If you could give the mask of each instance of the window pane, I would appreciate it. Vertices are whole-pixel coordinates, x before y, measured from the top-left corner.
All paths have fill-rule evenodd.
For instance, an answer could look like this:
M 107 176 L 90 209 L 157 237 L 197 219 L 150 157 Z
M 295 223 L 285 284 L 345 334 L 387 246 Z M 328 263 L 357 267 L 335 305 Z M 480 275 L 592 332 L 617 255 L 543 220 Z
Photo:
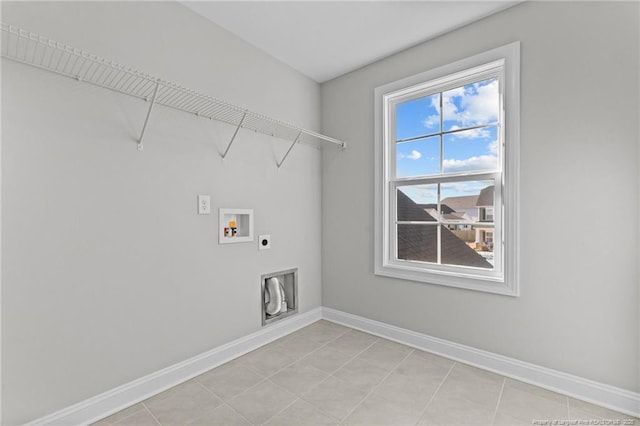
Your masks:
M 429 225 L 399 224 L 397 227 L 397 258 L 403 260 L 410 260 L 437 263 L 437 225 Z
M 437 221 L 437 204 L 438 184 L 420 185 L 404 186 L 397 190 L 396 206 L 397 210 L 397 221 L 406 221 L 433 222 Z
M 473 226 L 469 227 L 461 227 L 448 225 L 441 228 L 442 255 L 442 263 L 444 264 L 493 269 L 493 233 L 494 231 L 492 227 Z
M 464 221 L 479 222 L 482 215 L 488 208 L 494 208 L 494 184 L 492 180 L 484 180 L 482 181 L 469 181 L 445 183 L 441 184 L 441 209 L 448 214 L 443 217 L 443 220 L 449 222 L 460 222 Z
M 440 93 L 404 102 L 396 105 L 396 140 L 400 140 L 417 136 L 436 133 L 440 131 L 439 101 Z
M 443 167 L 445 173 L 452 173 L 472 171 L 498 170 L 498 151 L 497 126 L 489 126 L 443 135 L 443 142 L 444 154 Z
M 497 122 L 499 115 L 499 101 L 498 80 L 494 78 L 470 84 L 443 92 L 443 122 L 445 131 L 459 129 L 479 125 Z
M 410 177 L 440 174 L 440 137 L 436 136 L 409 142 L 396 143 L 396 177 Z
M 494 208 L 492 207 L 487 207 L 485 208 L 481 208 L 479 212 L 479 221 L 482 222 L 493 222 L 494 220 Z

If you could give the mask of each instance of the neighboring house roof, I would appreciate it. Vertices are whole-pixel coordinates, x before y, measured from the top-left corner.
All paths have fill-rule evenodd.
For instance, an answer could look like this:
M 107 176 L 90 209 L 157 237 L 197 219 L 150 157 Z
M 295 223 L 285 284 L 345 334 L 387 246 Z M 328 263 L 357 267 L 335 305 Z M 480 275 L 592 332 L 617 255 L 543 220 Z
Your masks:
M 492 185 L 481 190 L 476 202 L 476 206 L 480 207 L 485 206 L 494 206 L 494 186 Z
M 455 221 L 459 221 L 464 220 L 464 213 L 450 213 L 448 215 L 447 213 L 443 214 L 443 220 Z
M 455 210 L 449 206 L 443 203 L 441 203 L 441 212 L 445 214 L 447 214 L 455 212 Z M 437 210 L 437 204 L 418 204 L 418 206 L 424 209 L 430 209 Z
M 437 226 L 402 224 L 398 226 L 397 237 L 398 241 L 397 246 L 399 259 L 433 262 L 437 262 Z M 442 262 L 448 264 L 487 268 L 492 268 L 491 264 L 445 227 L 441 227 Z M 417 204 L 401 191 L 398 191 L 397 200 L 397 216 L 399 221 L 412 221 L 435 222 L 434 218 L 425 211 L 422 206 Z
M 472 209 L 477 207 L 478 195 L 471 195 L 470 196 L 466 196 L 448 197 L 442 200 L 440 204 L 445 204 L 454 210 L 457 211 L 465 209 Z

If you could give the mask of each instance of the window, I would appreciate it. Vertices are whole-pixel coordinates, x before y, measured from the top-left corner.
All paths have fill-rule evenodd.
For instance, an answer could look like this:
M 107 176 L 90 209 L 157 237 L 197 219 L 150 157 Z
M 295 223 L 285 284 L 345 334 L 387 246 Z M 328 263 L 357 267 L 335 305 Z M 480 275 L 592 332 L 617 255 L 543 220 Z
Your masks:
M 487 245 L 491 247 L 493 244 L 493 232 L 491 231 L 485 231 L 485 241 Z
M 375 274 L 517 296 L 517 208 L 519 85 L 519 43 L 513 43 L 376 89 L 376 207 Z
M 484 222 L 492 222 L 493 220 L 493 207 L 482 207 L 480 210 L 481 214 L 480 215 L 480 220 Z

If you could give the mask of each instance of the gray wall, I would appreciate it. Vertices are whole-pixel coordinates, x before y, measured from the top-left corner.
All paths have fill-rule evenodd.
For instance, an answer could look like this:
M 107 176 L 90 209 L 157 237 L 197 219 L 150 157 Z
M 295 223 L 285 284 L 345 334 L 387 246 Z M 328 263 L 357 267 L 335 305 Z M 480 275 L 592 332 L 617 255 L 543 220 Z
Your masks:
M 37 418 L 260 329 L 260 274 L 299 267 L 301 312 L 321 306 L 321 205 L 320 152 L 305 145 L 295 148 L 279 172 L 275 165 L 290 143 L 242 131 L 223 165 L 220 156 L 235 128 L 159 107 L 154 110 L 143 152 L 136 151 L 136 142 L 149 104 L 3 59 L 2 80 L 2 425 L 13 425 Z M 19 3 L 2 2 L 2 20 L 267 115 L 318 130 L 320 105 L 319 85 L 176 3 L 127 2 Z M 272 250 L 258 252 L 256 243 L 217 245 L 217 207 L 255 208 L 255 232 L 272 234 Z M 211 194 L 214 214 L 207 216 L 196 215 L 196 194 Z
M 347 152 L 323 154 L 323 286 L 322 305 L 638 392 L 638 376 L 638 227 L 639 7 L 638 3 L 573 3 L 527 2 L 338 78 L 322 85 L 322 129 L 350 141 Z M 517 40 L 521 40 L 521 297 L 515 298 L 373 276 L 374 212 L 374 88 L 378 86 Z

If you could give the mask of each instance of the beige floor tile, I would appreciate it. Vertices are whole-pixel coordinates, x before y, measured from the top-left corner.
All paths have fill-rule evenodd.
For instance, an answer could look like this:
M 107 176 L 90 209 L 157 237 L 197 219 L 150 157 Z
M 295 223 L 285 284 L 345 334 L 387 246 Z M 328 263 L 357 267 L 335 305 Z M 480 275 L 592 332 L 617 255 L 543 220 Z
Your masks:
M 396 426 L 411 425 L 415 425 L 421 414 L 421 410 L 409 410 L 393 402 L 387 400 L 377 395 L 372 394 L 363 401 L 342 423 L 344 425 L 391 425 Z
M 415 348 L 408 346 L 404 344 L 400 343 L 380 337 L 377 338 L 380 339 L 376 342 L 383 346 L 390 348 L 394 348 L 400 350 L 409 351 L 416 350 Z
M 208 411 L 202 416 L 195 420 L 193 424 L 197 426 L 251 426 L 251 423 L 226 404 L 224 404 L 216 408 Z
M 572 398 L 568 398 L 569 404 L 569 414 L 571 419 L 595 419 L 602 420 L 617 419 L 621 420 L 628 419 L 635 420 L 635 425 L 640 425 L 640 419 L 602 407 L 586 402 Z
M 241 365 L 234 364 L 230 365 L 224 365 L 214 369 L 196 378 L 199 382 L 214 393 L 223 400 L 227 401 L 262 381 L 263 377 L 246 367 Z
M 355 356 L 369 347 L 378 339 L 374 336 L 354 330 L 351 330 L 330 342 L 327 346 L 338 350 L 350 356 Z
M 409 354 L 413 350 L 410 348 L 393 342 L 379 340 L 363 352 L 358 355 L 357 359 L 362 359 L 376 366 L 387 370 L 391 370 L 398 366 Z
M 105 426 L 113 424 L 141 410 L 146 411 L 146 409 L 142 403 L 139 403 L 120 411 L 93 424 L 93 426 Z
M 297 363 L 282 370 L 269 378 L 269 380 L 299 396 L 319 383 L 327 377 L 328 373 L 319 370 L 311 366 Z
M 299 359 L 320 348 L 324 344 L 308 336 L 302 335 L 298 335 L 275 342 L 274 347 L 284 351 L 296 358 Z
M 315 330 L 316 328 L 329 329 L 342 333 L 345 333 L 353 329 L 330 321 L 325 320 L 320 320 L 316 322 L 305 328 L 305 330 Z
M 219 398 L 215 396 L 197 381 L 192 380 L 168 390 L 143 402 L 151 413 L 163 424 L 187 424 L 201 416 L 208 410 L 218 407 L 222 402 Z
M 570 415 L 571 419 L 594 420 L 633 420 L 640 426 L 640 421 L 629 416 L 491 373 L 435 355 L 325 321 L 319 321 L 294 333 L 156 396 L 104 419 L 94 425 L 157 425 L 221 425 L 278 424 L 286 425 L 333 424 L 342 420 L 347 424 L 387 425 L 420 424 L 460 425 L 469 424 L 489 424 L 493 418 L 495 425 L 531 425 L 532 420 L 565 420 Z
M 537 396 L 566 405 L 567 403 L 567 397 L 564 395 L 541 388 L 537 386 L 531 385 L 514 379 L 506 378 L 505 381 L 504 390 L 508 390 L 512 389 L 521 391 L 528 394 Z
M 435 380 L 425 379 L 420 376 L 411 376 L 399 374 L 393 372 L 374 388 L 373 392 L 378 395 L 392 402 L 394 402 L 408 409 L 419 410 L 423 410 L 435 393 L 442 380 Z
M 368 392 L 376 385 L 383 381 L 390 372 L 387 370 L 371 364 L 364 360 L 360 359 L 353 359 L 338 370 L 332 375 Z
M 237 364 L 247 367 L 256 373 L 264 377 L 268 377 L 275 373 L 286 366 L 294 363 L 297 359 L 297 357 L 276 346 L 271 346 L 267 348 L 254 351 L 239 358 Z
M 455 361 L 426 351 L 418 350 L 420 349 L 415 349 L 412 355 L 428 360 L 431 364 L 436 365 L 447 365 L 452 366 Z
M 412 377 L 418 377 L 424 381 L 436 381 L 439 385 L 449 372 L 455 362 L 444 358 L 419 351 L 414 351 L 393 371 L 396 374 Z
M 340 330 L 344 330 L 348 331 L 352 329 L 351 328 L 325 319 L 321 319 L 311 325 L 313 326 L 318 325 L 325 326 L 338 329 Z
M 464 399 L 463 397 L 451 394 L 442 394 L 438 393 L 428 406 L 420 420 L 419 425 L 488 425 L 492 423 L 495 410 L 495 405 L 487 404 L 482 404 Z
M 497 413 L 494 420 L 494 425 L 499 426 L 532 426 L 532 423 L 530 421 L 526 421 L 519 419 L 511 417 L 503 413 Z
M 262 424 L 293 402 L 297 398 L 294 394 L 267 380 L 266 380 L 228 402 L 228 403 L 234 410 L 254 424 Z
M 271 425 L 293 426 L 338 425 L 338 421 L 335 419 L 323 413 L 311 404 L 298 398 L 294 403 L 278 414 L 269 420 L 266 424 Z
M 159 425 L 158 421 L 154 417 L 147 409 L 141 410 L 131 415 L 126 417 L 119 421 L 113 424 L 115 426 L 155 426 Z
M 322 412 L 338 419 L 342 419 L 352 411 L 366 396 L 367 392 L 330 375 L 327 379 L 305 393 L 302 398 L 316 407 Z
M 389 376 L 374 389 L 375 393 L 391 401 L 411 407 L 425 408 L 427 404 L 443 381 L 453 366 L 454 362 L 440 357 L 430 355 L 426 356 L 413 352 L 404 359 Z
M 302 337 L 303 338 L 323 345 L 349 332 L 351 329 L 327 322 L 317 322 L 302 329 L 291 335 L 292 338 Z
M 310 354 L 299 361 L 300 364 L 314 367 L 327 373 L 332 373 L 334 372 L 348 362 L 352 357 L 336 349 L 326 346 L 325 346 Z
M 566 397 L 549 391 L 519 382 L 508 379 L 506 379 L 504 389 L 498 407 L 497 413 L 504 414 L 510 417 L 530 422 L 537 420 L 568 420 L 568 406 Z
M 464 364 L 456 363 L 444 381 L 438 392 L 468 400 L 484 406 L 496 406 L 501 392 L 504 377 L 476 368 Z

